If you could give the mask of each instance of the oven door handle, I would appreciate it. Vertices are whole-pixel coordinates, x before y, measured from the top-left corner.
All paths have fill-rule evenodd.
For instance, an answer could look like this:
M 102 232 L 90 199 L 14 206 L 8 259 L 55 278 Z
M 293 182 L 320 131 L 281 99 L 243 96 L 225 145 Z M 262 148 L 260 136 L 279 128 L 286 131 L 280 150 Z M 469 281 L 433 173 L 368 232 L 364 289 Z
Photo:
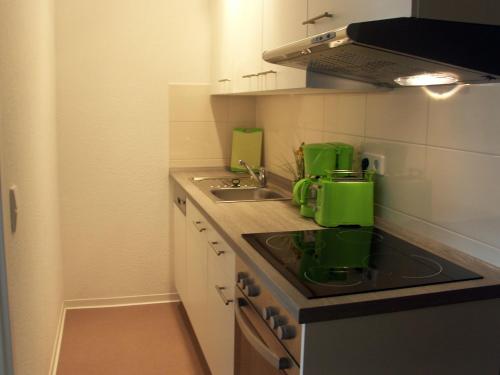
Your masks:
M 279 370 L 290 368 L 291 366 L 289 358 L 285 357 L 281 357 L 276 354 L 272 351 L 263 343 L 259 337 L 254 334 L 252 330 L 246 322 L 241 311 L 241 306 L 249 304 L 243 299 L 238 297 L 235 309 L 235 317 L 238 324 L 242 333 L 255 350 L 270 364 L 275 368 Z

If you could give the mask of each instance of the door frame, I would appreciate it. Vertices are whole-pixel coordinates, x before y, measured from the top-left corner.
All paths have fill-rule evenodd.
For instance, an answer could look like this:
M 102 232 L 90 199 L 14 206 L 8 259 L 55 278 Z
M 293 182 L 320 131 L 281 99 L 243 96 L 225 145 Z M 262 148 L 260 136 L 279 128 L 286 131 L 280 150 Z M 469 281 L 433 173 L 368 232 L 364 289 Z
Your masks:
M 14 375 L 12 355 L 12 344 L 10 328 L 8 297 L 8 293 L 6 269 L 4 234 L 3 212 L 3 208 L 1 196 L 1 180 L 0 183 L 0 373 L 8 375 Z

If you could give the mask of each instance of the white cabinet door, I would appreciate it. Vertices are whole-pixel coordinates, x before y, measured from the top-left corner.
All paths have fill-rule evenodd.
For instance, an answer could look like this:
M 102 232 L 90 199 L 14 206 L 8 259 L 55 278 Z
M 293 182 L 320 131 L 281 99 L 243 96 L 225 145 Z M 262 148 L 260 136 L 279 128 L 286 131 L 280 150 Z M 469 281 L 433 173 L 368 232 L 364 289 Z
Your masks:
M 212 374 L 223 375 L 232 375 L 234 372 L 234 289 L 235 257 L 233 252 L 225 242 L 219 237 L 209 238 L 208 261 L 208 289 L 207 293 L 208 299 L 208 306 L 207 313 L 209 322 L 208 331 L 209 342 L 206 357 Z
M 308 25 L 308 35 L 314 35 L 326 31 L 348 25 L 349 23 L 366 21 L 380 19 L 411 16 L 411 0 L 316 0 L 309 0 L 307 18 L 308 19 L 321 15 L 327 12 L 333 15 L 331 18 L 322 18 Z
M 207 347 L 207 326 L 208 322 L 206 313 L 207 309 L 207 242 L 206 233 L 209 229 L 208 223 L 204 217 L 192 203 L 187 199 L 187 237 L 186 242 L 187 246 L 187 266 L 186 297 L 184 304 L 190 320 L 198 340 L 203 350 Z
M 233 251 L 208 222 L 202 213 L 195 207 L 191 201 L 187 200 L 186 229 L 186 276 L 186 297 L 183 301 L 187 312 L 200 346 L 213 374 L 222 375 L 232 375 L 234 368 L 234 292 L 235 256 Z
M 173 214 L 174 226 L 173 224 L 174 232 L 173 234 L 174 238 L 174 273 L 175 285 L 180 298 L 184 301 L 186 297 L 186 217 L 178 207 L 174 204 Z
M 307 37 L 307 26 L 302 25 L 307 13 L 307 0 L 264 0 L 263 19 L 263 50 L 269 50 Z M 277 73 L 271 73 L 263 74 L 264 86 L 265 90 L 300 88 L 304 87 L 306 78 L 306 74 L 303 70 L 285 67 L 281 65 L 269 64 L 263 60 L 262 71 L 273 71 Z
M 228 94 L 232 92 L 233 81 L 234 77 L 233 70 L 233 62 L 235 53 L 234 46 L 234 28 L 236 27 L 237 7 L 234 0 L 213 0 L 212 5 L 212 69 L 211 73 L 212 77 L 212 94 Z
M 235 24 L 233 28 L 234 48 L 234 73 L 233 92 L 245 92 L 258 91 L 263 89 L 263 77 L 258 75 L 262 70 L 262 12 L 263 0 L 233 0 L 232 2 L 235 9 Z

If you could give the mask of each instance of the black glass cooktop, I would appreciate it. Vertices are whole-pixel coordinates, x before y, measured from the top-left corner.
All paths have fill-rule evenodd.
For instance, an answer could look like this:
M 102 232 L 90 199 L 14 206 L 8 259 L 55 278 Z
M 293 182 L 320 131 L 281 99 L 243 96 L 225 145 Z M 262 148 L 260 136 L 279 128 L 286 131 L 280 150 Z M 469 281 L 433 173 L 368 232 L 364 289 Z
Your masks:
M 321 230 L 267 233 L 242 234 L 246 240 L 308 299 L 402 288 L 483 278 L 481 276 L 418 247 L 374 227 L 341 227 Z

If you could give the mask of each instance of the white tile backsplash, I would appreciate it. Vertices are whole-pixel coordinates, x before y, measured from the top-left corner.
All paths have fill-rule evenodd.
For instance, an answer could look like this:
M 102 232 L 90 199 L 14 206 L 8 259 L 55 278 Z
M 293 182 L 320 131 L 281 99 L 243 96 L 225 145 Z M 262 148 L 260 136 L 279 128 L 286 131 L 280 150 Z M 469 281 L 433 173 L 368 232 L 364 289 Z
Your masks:
M 232 96 L 224 99 L 228 100 L 227 105 L 227 121 L 233 123 L 239 124 L 241 126 L 245 126 L 251 124 L 253 127 L 255 123 L 256 109 L 256 102 L 254 97 L 244 96 Z M 217 97 L 213 97 L 214 99 Z
M 228 140 L 227 127 L 224 125 L 217 126 L 216 123 L 200 123 L 196 122 L 190 123 L 175 123 L 171 123 L 170 152 L 171 159 L 200 159 L 204 158 L 215 159 L 219 159 L 224 158 L 228 154 L 227 150 L 230 145 Z
M 292 132 L 282 132 L 281 130 L 274 127 L 269 127 L 264 130 L 264 155 L 265 165 L 271 170 L 288 178 L 292 177 L 288 172 L 288 166 L 293 165 L 294 160 L 292 151 L 294 147 L 294 137 Z
M 338 141 L 352 144 L 360 152 L 364 150 L 384 154 L 386 158 L 386 176 L 377 178 L 376 189 L 377 214 L 387 219 L 500 266 L 500 104 L 500 85 L 467 86 L 450 98 L 443 100 L 432 99 L 420 88 L 399 89 L 384 93 L 356 94 L 337 94 L 302 96 L 282 95 L 256 98 L 256 125 L 264 128 L 265 160 L 266 166 L 275 173 L 289 177 L 282 165 L 293 161 L 292 150 L 302 143 Z
M 313 130 L 306 128 L 298 128 L 298 130 L 299 136 L 302 141 L 306 143 L 321 143 L 323 140 L 323 136 L 324 132 L 320 130 Z
M 421 144 L 425 144 L 427 135 L 428 97 L 420 88 L 405 88 L 394 90 L 388 93 L 373 94 L 367 95 L 366 112 L 366 136 L 370 137 Z
M 220 96 L 210 96 L 210 85 L 173 84 L 169 86 L 169 113 L 171 122 L 228 122 L 228 97 Z
M 491 84 L 471 87 L 467 86 L 452 97 L 446 100 L 431 100 L 429 110 L 429 134 L 428 143 L 431 145 L 500 155 L 500 86 Z
M 255 127 L 256 103 L 255 98 L 247 97 L 210 96 L 210 86 L 203 84 L 198 85 L 188 84 L 171 84 L 169 89 L 170 137 L 170 166 L 175 167 L 197 167 L 224 166 L 229 164 L 232 138 L 232 129 L 236 127 Z
M 357 94 L 338 94 L 336 95 L 325 95 L 325 122 L 324 129 L 328 132 L 342 133 L 359 136 L 365 136 L 366 96 L 367 95 Z
M 385 155 L 385 176 L 376 176 L 376 200 L 378 203 L 416 217 L 426 217 L 431 209 L 430 204 L 430 197 L 431 183 L 425 174 L 426 156 L 426 146 L 407 143 L 386 141 L 372 138 L 367 138 L 363 146 L 363 151 Z
M 294 96 L 286 95 L 279 95 L 275 96 L 270 96 L 259 98 L 264 100 L 257 99 L 257 106 L 256 120 L 258 125 L 262 124 L 266 126 L 282 126 L 286 128 L 295 128 L 297 124 L 298 112 L 297 107 L 294 102 Z
M 500 249 L 500 173 L 500 156 L 494 156 L 468 152 L 429 147 L 428 152 L 428 165 L 427 176 L 432 183 L 431 196 L 431 204 L 432 208 L 431 215 L 425 219 L 451 230 L 458 232 L 496 247 Z
M 360 136 L 353 135 L 341 133 L 331 132 L 323 132 L 322 142 L 337 142 L 346 143 L 354 146 L 356 152 L 360 153 L 364 142 L 364 137 Z
M 299 127 L 312 130 L 317 130 L 322 131 L 324 123 L 324 99 L 323 95 L 299 95 L 291 97 L 292 99 L 289 108 L 295 108 L 297 111 L 297 122 Z

